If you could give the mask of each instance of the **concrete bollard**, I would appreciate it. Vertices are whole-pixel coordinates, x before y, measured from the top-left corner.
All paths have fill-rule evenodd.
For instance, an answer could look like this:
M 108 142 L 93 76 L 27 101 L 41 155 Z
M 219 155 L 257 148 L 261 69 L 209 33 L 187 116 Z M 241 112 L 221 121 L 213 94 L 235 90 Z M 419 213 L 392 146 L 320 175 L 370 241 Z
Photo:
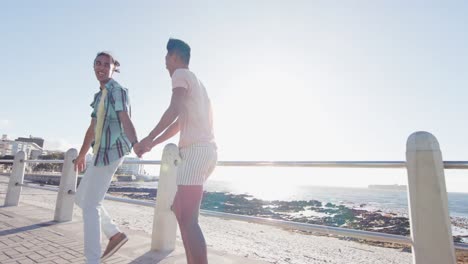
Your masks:
M 154 214 L 151 250 L 162 251 L 171 251 L 175 249 L 176 234 L 177 228 L 177 221 L 175 216 L 171 209 L 172 204 L 176 193 L 177 188 L 176 184 L 177 164 L 180 160 L 178 147 L 174 144 L 167 144 L 164 149 L 161 161 L 157 193 L 156 204 Z
M 4 205 L 7 206 L 18 206 L 19 203 L 22 186 L 24 180 L 25 166 L 26 155 L 24 151 L 19 151 L 15 156 L 12 170 L 9 181 L 7 193 Z
M 74 161 L 78 155 L 78 151 L 75 149 L 69 149 L 65 155 L 58 193 L 57 196 L 55 212 L 54 217 L 54 221 L 61 222 L 71 221 L 73 216 L 74 199 L 76 190 L 77 178 L 77 173 L 74 169 Z
M 408 138 L 406 158 L 407 158 L 409 210 L 411 233 L 413 241 L 413 264 L 455 264 L 456 262 L 448 206 L 448 201 L 445 182 L 443 159 L 437 139 L 431 134 L 427 132 L 415 132 Z

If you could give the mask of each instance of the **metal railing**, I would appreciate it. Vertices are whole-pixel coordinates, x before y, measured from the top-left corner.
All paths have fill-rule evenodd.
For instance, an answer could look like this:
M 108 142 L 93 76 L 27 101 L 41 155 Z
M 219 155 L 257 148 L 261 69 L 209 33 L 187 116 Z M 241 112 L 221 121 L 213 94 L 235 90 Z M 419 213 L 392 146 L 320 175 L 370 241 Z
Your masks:
M 216 166 L 233 167 L 305 167 L 328 168 L 402 168 L 406 168 L 406 161 L 218 161 Z M 443 161 L 444 169 L 468 169 L 468 161 Z M 125 160 L 123 164 L 154 165 L 161 165 L 161 160 Z M 38 163 L 59 164 L 63 164 L 65 160 L 24 160 L 25 163 Z M 10 160 L 0 159 L 0 163 L 9 163 L 13 164 L 15 160 Z
M 414 263 L 454 263 L 454 248 L 468 250 L 468 245 L 459 243 L 453 243 L 450 228 L 451 224 L 448 215 L 447 197 L 443 169 L 468 169 L 468 161 L 442 161 L 437 141 L 429 133 L 415 134 L 421 138 L 415 141 L 419 142 L 411 147 L 408 142 L 407 161 L 219 161 L 216 165 L 227 167 L 314 167 L 337 168 L 406 168 L 408 172 L 408 192 L 410 212 L 410 221 L 412 237 L 351 229 L 310 224 L 218 212 L 201 210 L 202 215 L 245 221 L 310 232 L 409 245 L 413 246 Z M 117 197 L 106 195 L 106 199 L 156 208 L 153 223 L 152 249 L 159 250 L 173 250 L 175 242 L 176 220 L 170 209 L 175 192 L 175 173 L 179 157 L 177 147 L 170 143 L 164 150 L 162 161 L 141 160 L 137 161 L 125 161 L 124 164 L 138 164 L 161 165 L 161 169 L 156 203 Z M 15 157 L 16 169 L 12 172 L 12 176 L 16 175 L 21 168 L 18 164 L 22 164 L 24 177 L 24 163 L 65 163 L 60 187 L 55 190 L 62 194 L 62 198 L 74 196 L 76 185 L 76 174 L 73 170 L 73 161 L 77 154 L 76 150 L 68 150 L 65 161 L 55 160 L 27 160 L 23 157 Z M 60 204 L 57 200 L 55 221 L 70 221 L 72 212 L 64 207 L 73 207 L 73 201 L 69 200 Z M 14 177 L 10 177 L 10 187 L 27 187 L 52 190 L 52 189 L 24 184 L 22 180 L 15 182 Z M 436 192 L 421 192 L 416 182 L 421 183 L 422 176 L 427 184 L 422 186 L 429 188 L 435 184 L 438 188 Z M 431 205 L 432 212 L 417 210 L 424 201 L 441 201 Z M 434 233 L 438 239 L 428 242 L 424 233 Z M 420 225 L 424 227 L 415 229 L 415 225 Z

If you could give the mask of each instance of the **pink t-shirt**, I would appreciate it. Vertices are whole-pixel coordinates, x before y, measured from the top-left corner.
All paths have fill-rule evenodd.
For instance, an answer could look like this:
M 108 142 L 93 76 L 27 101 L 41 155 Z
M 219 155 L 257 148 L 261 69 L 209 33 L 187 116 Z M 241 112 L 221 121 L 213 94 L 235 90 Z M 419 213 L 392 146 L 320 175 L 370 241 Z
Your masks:
M 186 69 L 177 69 L 172 76 L 172 88 L 180 87 L 187 89 L 187 97 L 179 116 L 180 134 L 179 147 L 185 147 L 199 143 L 214 143 L 215 141 L 213 129 L 213 123 L 212 108 L 210 100 L 204 86 L 190 70 Z

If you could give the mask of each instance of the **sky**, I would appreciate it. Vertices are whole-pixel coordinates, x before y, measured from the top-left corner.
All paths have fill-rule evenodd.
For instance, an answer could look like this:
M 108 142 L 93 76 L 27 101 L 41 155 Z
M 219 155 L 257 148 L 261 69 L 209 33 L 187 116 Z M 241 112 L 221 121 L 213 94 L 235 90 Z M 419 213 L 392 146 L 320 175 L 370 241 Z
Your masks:
M 92 97 L 99 89 L 91 66 L 96 53 L 102 50 L 112 51 L 121 63 L 121 73 L 114 75 L 116 80 L 129 89 L 133 121 L 139 137 L 143 138 L 154 127 L 169 103 L 171 94 L 170 77 L 164 66 L 165 46 L 169 38 L 180 38 L 189 43 L 192 49 L 190 69 L 205 83 L 214 108 L 215 132 L 219 149 L 219 160 L 399 160 L 405 160 L 406 140 L 414 131 L 429 131 L 439 140 L 444 160 L 468 160 L 467 90 L 468 48 L 468 1 L 250 1 L 245 0 L 233 1 L 46 1 L 10 1 L 3 3 L 0 12 L 1 95 L 0 132 L 12 138 L 31 135 L 44 138 L 48 149 L 80 148 L 90 118 Z M 339 180 L 345 185 L 372 183 L 404 183 L 405 172 L 340 170 L 337 174 L 368 175 L 357 180 L 350 176 Z M 464 171 L 448 171 L 447 182 L 450 190 L 468 192 L 468 174 Z M 157 146 L 145 159 L 160 159 L 163 146 Z M 316 181 L 325 184 L 336 182 L 331 175 Z

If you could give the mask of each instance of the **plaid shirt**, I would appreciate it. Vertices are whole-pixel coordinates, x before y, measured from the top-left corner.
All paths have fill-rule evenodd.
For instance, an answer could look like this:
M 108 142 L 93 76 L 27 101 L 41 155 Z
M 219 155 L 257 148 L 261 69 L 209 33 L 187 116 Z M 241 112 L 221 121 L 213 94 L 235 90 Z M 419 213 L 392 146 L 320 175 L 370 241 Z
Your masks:
M 94 166 L 107 166 L 112 162 L 130 153 L 131 149 L 131 143 L 125 134 L 124 130 L 118 115 L 119 111 L 132 112 L 128 98 L 128 90 L 111 78 L 105 85 L 108 92 L 104 102 L 105 116 L 101 141 L 98 152 L 95 156 Z M 97 114 L 98 106 L 102 96 L 102 91 L 100 91 L 94 95 L 94 99 L 90 106 L 93 107 L 93 111 L 91 115 L 92 118 L 96 118 Z M 91 144 L 93 147 L 95 142 Z

